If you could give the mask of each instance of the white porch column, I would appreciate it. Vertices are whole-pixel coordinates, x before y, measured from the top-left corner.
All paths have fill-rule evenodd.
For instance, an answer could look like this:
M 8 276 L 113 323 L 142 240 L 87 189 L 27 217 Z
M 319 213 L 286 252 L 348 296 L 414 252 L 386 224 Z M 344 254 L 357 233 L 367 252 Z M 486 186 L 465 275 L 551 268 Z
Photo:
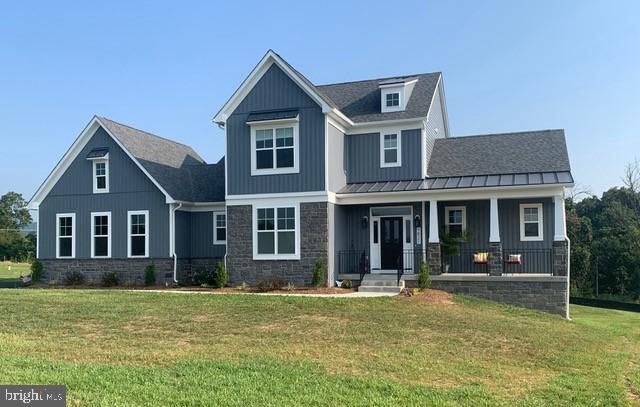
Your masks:
M 554 198 L 554 241 L 566 241 L 566 228 L 565 207 L 565 203 L 563 195 L 555 195 Z
M 437 206 L 438 201 L 434 199 L 429 201 L 429 212 L 430 210 L 429 217 L 430 215 L 429 224 L 429 236 L 428 243 L 440 243 L 439 236 L 438 213 L 438 204 Z
M 490 200 L 490 231 L 489 242 L 492 243 L 501 241 L 500 238 L 499 217 L 498 208 L 498 202 L 497 198 L 493 197 Z

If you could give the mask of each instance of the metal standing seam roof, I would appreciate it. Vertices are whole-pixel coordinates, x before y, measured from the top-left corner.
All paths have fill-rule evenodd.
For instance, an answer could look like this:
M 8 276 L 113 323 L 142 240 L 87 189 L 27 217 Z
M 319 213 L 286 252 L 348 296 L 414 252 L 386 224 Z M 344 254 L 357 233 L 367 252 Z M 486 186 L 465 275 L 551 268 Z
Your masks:
M 465 176 L 435 177 L 421 179 L 379 182 L 350 183 L 341 189 L 337 194 L 413 191 L 446 190 L 469 188 L 481 188 L 501 186 L 523 186 L 569 184 L 573 183 L 573 177 L 569 171 L 562 171 L 558 172 L 542 172 L 510 174 L 500 174 Z

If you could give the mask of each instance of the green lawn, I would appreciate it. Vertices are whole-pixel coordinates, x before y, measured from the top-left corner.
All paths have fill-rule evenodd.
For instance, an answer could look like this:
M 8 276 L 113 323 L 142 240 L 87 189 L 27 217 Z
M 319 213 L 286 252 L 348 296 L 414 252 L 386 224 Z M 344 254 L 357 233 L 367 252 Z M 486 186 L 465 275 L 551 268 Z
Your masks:
M 451 305 L 399 298 L 339 299 L 81 290 L 44 289 L 0 290 L 0 383 L 60 383 L 68 385 L 70 405 L 111 406 L 304 405 L 553 406 L 611 406 L 640 405 L 640 314 L 573 306 L 572 322 L 548 315 L 457 296 Z
M 26 276 L 31 274 L 30 267 L 32 266 L 28 263 L 0 262 L 0 280 L 12 280 L 17 278 L 21 276 Z

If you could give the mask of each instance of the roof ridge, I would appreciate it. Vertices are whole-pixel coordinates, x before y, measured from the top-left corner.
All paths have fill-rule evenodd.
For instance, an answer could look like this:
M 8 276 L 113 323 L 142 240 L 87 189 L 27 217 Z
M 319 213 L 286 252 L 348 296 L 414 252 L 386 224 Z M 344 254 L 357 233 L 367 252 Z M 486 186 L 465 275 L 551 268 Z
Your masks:
M 501 136 L 510 135 L 518 135 L 536 133 L 547 133 L 560 131 L 564 133 L 564 129 L 558 128 L 556 129 L 529 130 L 524 131 L 506 132 L 499 133 L 479 134 L 470 135 L 456 136 L 445 138 L 440 138 L 435 140 L 454 140 L 470 138 L 485 137 Z
M 101 119 L 104 119 L 114 123 L 128 128 L 139 132 L 144 133 L 150 136 L 182 146 L 187 147 L 195 152 L 195 150 L 191 146 L 184 143 L 173 140 L 166 137 L 160 136 L 138 128 L 111 119 L 104 116 L 97 116 Z
M 428 72 L 412 74 L 404 75 L 396 75 L 387 77 L 379 78 L 374 78 L 350 81 L 331 83 L 324 84 L 320 85 L 314 85 L 317 87 L 324 87 L 337 85 L 341 85 L 353 83 L 367 82 L 372 81 L 381 81 L 391 79 L 395 79 L 415 77 L 421 76 L 432 75 L 437 74 L 442 75 L 442 71 L 436 71 L 434 72 Z

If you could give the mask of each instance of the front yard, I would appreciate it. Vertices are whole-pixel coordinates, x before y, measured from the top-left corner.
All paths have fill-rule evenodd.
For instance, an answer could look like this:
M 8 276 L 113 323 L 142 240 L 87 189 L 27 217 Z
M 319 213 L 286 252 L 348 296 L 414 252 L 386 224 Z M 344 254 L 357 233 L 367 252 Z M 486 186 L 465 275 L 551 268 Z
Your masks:
M 30 269 L 31 265 L 28 263 L 17 263 L 4 261 L 0 261 L 0 280 L 14 280 L 22 276 L 28 276 L 32 273 Z
M 100 290 L 29 289 L 0 291 L 0 383 L 62 383 L 68 386 L 70 405 L 347 405 L 532 406 L 593 406 L 640 405 L 640 314 L 573 306 L 573 322 L 552 316 L 460 297 L 447 301 L 427 301 L 418 297 L 367 298 L 351 299 L 171 293 Z

